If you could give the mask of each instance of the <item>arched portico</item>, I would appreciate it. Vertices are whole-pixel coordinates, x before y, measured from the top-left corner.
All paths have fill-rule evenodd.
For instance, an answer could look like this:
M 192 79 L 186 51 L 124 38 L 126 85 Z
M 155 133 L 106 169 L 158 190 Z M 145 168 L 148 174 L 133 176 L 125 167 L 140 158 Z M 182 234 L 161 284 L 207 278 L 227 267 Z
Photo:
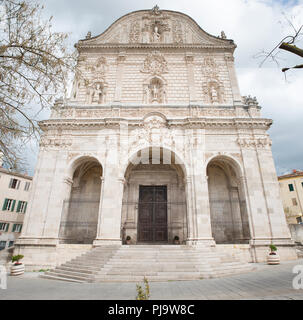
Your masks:
M 124 174 L 125 181 L 123 195 L 122 216 L 121 221 L 122 239 L 125 240 L 130 235 L 132 243 L 172 243 L 176 235 L 181 243 L 185 242 L 188 236 L 187 219 L 187 211 L 185 181 L 186 173 L 185 166 L 181 162 L 180 158 L 172 151 L 161 147 L 149 147 L 140 150 L 131 156 Z
M 90 244 L 96 238 L 100 198 L 103 169 L 101 164 L 96 158 L 89 156 L 84 156 L 76 159 L 69 165 L 66 179 L 66 183 L 69 184 L 69 189 L 63 202 L 63 205 L 61 219 L 59 237 L 61 243 L 77 243 Z
M 249 222 L 244 187 L 241 179 L 242 175 L 241 166 L 236 160 L 230 157 L 218 155 L 210 159 L 207 165 L 208 187 L 209 193 L 210 211 L 212 234 L 214 239 L 217 244 L 227 243 L 231 244 L 242 243 L 248 243 L 250 239 L 250 235 Z

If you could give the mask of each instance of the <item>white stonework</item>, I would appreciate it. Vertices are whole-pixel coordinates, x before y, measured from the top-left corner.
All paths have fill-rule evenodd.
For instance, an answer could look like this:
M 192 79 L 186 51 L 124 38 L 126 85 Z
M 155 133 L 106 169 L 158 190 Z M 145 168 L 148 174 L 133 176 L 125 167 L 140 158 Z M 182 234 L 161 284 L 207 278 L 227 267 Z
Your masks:
M 40 126 L 43 131 L 28 213 L 25 218 L 22 234 L 17 243 L 17 250 L 25 255 L 24 261 L 26 265 L 54 266 L 65 259 L 57 258 L 70 246 L 83 243 L 83 252 L 91 245 L 122 244 L 129 234 L 132 245 L 138 242 L 139 186 L 165 186 L 167 191 L 167 243 L 172 243 L 176 235 L 182 243 L 197 246 L 217 246 L 219 250 L 242 252 L 243 259 L 255 262 L 265 261 L 269 243 L 274 243 L 278 248 L 281 259 L 295 259 L 296 255 L 283 211 L 271 149 L 271 143 L 267 131 L 273 121 L 261 117 L 260 108 L 255 98 L 241 97 L 235 71 L 233 55 L 236 45 L 222 33 L 222 37 L 214 37 L 205 32 L 188 15 L 155 7 L 151 10 L 136 11 L 121 17 L 99 36 L 87 38 L 78 42 L 79 61 L 71 98 L 57 101 L 49 120 L 41 121 Z

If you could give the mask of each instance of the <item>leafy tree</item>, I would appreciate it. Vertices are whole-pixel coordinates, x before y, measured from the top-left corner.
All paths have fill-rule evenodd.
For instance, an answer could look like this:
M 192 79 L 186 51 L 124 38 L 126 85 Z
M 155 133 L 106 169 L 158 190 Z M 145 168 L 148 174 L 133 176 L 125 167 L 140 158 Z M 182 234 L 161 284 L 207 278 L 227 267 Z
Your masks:
M 52 17 L 48 20 L 42 20 L 42 14 L 43 6 L 31 0 L 22 1 L 18 0 L 0 0 L 0 123 L 0 153 L 2 152 L 7 163 L 13 169 L 19 169 L 23 164 L 20 149 L 28 140 L 39 137 L 38 116 L 43 109 L 52 107 L 56 97 L 64 95 L 69 76 L 75 65 L 75 53 L 71 52 L 66 44 L 68 35 L 60 32 L 53 32 L 51 23 Z

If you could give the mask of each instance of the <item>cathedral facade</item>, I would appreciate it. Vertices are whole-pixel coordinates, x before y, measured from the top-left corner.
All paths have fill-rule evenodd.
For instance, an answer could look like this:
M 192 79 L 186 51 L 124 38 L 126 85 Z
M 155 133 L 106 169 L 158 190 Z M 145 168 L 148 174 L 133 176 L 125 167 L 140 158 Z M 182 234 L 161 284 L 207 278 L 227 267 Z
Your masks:
M 211 246 L 222 250 L 242 252 L 249 262 L 265 261 L 270 243 L 277 245 L 282 260 L 297 258 L 283 211 L 271 148 L 271 141 L 267 132 L 273 121 L 262 118 L 257 100 L 251 97 L 242 97 L 239 92 L 233 54 L 236 46 L 223 32 L 218 37 L 208 34 L 190 17 L 182 13 L 156 8 L 125 14 L 100 35 L 92 37 L 90 33 L 76 44 L 79 56 L 70 99 L 57 100 L 49 120 L 39 122 L 43 133 L 30 201 L 21 236 L 16 244 L 16 250 L 25 256 L 24 261 L 27 266 L 54 266 L 95 247 L 104 245 L 177 244 L 192 246 Z

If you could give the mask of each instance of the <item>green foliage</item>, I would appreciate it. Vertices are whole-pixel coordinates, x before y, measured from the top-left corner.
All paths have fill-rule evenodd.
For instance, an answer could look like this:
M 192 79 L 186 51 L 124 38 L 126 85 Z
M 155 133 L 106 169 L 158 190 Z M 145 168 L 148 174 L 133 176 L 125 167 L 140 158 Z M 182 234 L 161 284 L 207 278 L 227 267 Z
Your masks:
M 270 247 L 269 245 L 271 252 L 277 251 L 277 247 L 272 244 L 270 244 Z
M 14 262 L 19 263 L 19 259 L 20 260 L 25 256 L 23 255 L 19 255 L 21 254 L 17 255 L 16 255 L 12 257 L 12 262 Z
M 136 285 L 137 295 L 136 300 L 148 300 L 150 297 L 150 290 L 148 281 L 144 276 L 144 281 L 145 287 L 143 291 L 143 288 L 139 285 L 138 284 Z
M 131 238 L 132 237 L 128 236 L 126 238 L 127 241 L 131 240 Z

